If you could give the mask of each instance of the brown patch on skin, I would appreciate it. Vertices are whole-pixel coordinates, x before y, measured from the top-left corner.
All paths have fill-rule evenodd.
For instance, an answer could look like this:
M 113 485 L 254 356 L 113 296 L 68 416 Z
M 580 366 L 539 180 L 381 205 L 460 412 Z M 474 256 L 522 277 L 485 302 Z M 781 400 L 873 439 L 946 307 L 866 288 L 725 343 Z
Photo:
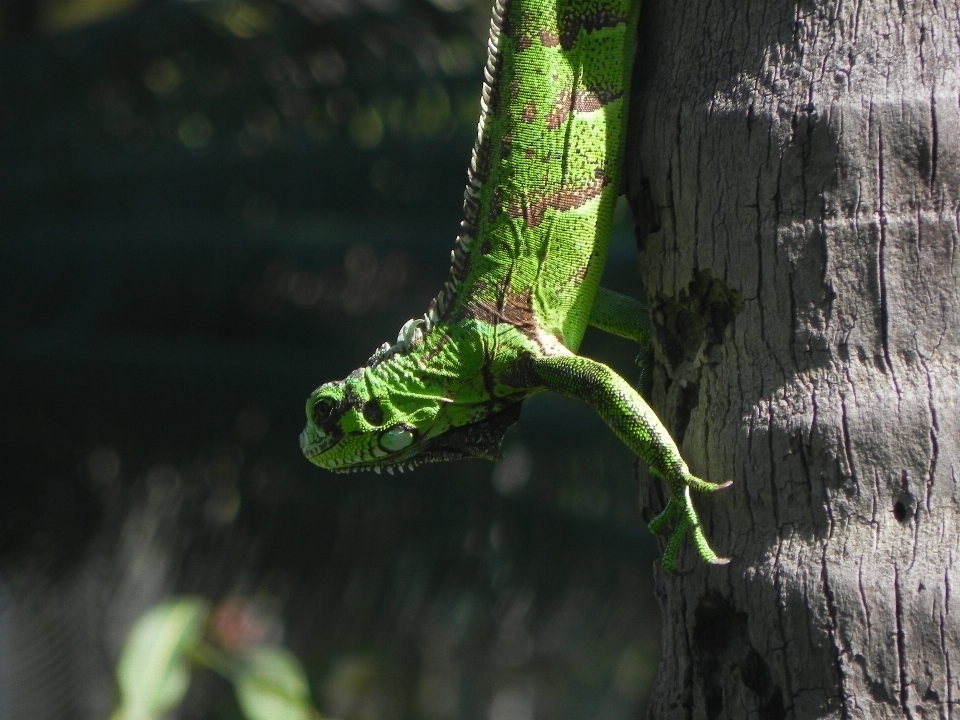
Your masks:
M 579 287 L 585 278 L 590 268 L 590 263 L 577 267 L 571 275 L 572 283 L 574 286 Z
M 596 181 L 586 186 L 561 188 L 553 192 L 547 193 L 529 193 L 517 202 L 512 202 L 507 210 L 511 218 L 523 218 L 527 227 L 537 227 L 543 222 L 547 208 L 552 208 L 561 212 L 580 207 L 593 198 L 599 196 L 606 184 L 606 178 L 602 169 L 598 167 L 595 172 Z
M 541 42 L 544 47 L 554 47 L 560 43 L 560 37 L 551 31 L 549 30 L 543 30 L 539 33 Z
M 580 112 L 593 112 L 600 109 L 607 104 L 622 97 L 622 91 L 616 91 L 601 89 L 579 89 L 571 96 L 571 92 L 565 89 L 559 93 L 552 110 L 546 117 L 546 123 L 549 130 L 557 130 L 566 120 L 571 111 Z
M 603 104 L 598 96 L 588 91 L 578 91 L 574 97 L 574 109 L 578 112 L 592 112 L 601 108 Z
M 531 47 L 533 43 L 531 38 L 525 35 L 522 35 L 518 38 L 517 43 L 518 51 L 521 52 Z
M 532 305 L 532 287 L 515 293 L 509 291 L 510 279 L 509 276 L 500 284 L 498 301 L 480 300 L 476 298 L 486 294 L 487 286 L 478 282 L 473 299 L 467 300 L 457 320 L 468 318 L 476 319 L 494 327 L 500 324 L 508 324 L 514 327 L 539 347 L 544 354 L 547 350 L 543 344 L 543 332 L 535 317 Z M 501 383 L 519 389 L 527 389 L 543 386 L 538 377 L 530 372 L 530 365 L 521 358 L 519 362 L 507 370 L 507 375 L 500 377 Z
M 610 11 L 606 7 L 595 11 L 582 14 L 573 14 L 561 19 L 561 25 L 560 42 L 563 49 L 567 51 L 572 49 L 581 30 L 588 32 L 610 27 L 615 27 L 627 22 L 627 17 Z
M 504 320 L 528 335 L 537 331 L 539 327 L 536 321 L 532 306 L 532 289 L 528 288 L 520 293 L 505 293 L 501 303 L 500 314 Z
M 553 108 L 550 113 L 546 116 L 546 125 L 549 130 L 555 130 L 562 126 L 566 119 L 570 111 L 571 94 L 569 90 L 565 89 L 558 95 Z
M 538 336 L 539 328 L 532 306 L 532 289 L 528 288 L 518 293 L 504 291 L 497 303 L 481 300 L 469 300 L 464 309 L 465 317 L 477 319 L 489 325 L 494 326 L 505 323 L 514 327 L 530 339 L 539 344 Z M 508 277 L 504 285 L 510 285 Z
M 574 95 L 573 106 L 574 110 L 578 112 L 592 112 L 601 108 L 612 99 L 614 94 L 608 92 L 603 94 L 584 89 L 578 89 Z M 617 98 L 621 94 L 616 94 Z
M 531 100 L 527 104 L 524 109 L 521 117 L 522 121 L 529 124 L 534 122 L 536 118 L 537 106 L 535 102 Z
M 546 116 L 546 122 L 548 130 L 556 130 L 561 126 L 566 118 L 567 113 L 556 110 Z
M 519 78 L 514 78 L 511 83 L 511 100 L 515 100 L 519 94 L 521 89 L 521 84 Z
M 506 133 L 501 137 L 500 158 L 502 160 L 506 160 L 510 155 L 512 147 L 512 137 L 510 133 Z
M 527 148 L 525 151 L 525 157 L 528 159 L 532 159 L 535 155 L 535 150 L 532 148 Z

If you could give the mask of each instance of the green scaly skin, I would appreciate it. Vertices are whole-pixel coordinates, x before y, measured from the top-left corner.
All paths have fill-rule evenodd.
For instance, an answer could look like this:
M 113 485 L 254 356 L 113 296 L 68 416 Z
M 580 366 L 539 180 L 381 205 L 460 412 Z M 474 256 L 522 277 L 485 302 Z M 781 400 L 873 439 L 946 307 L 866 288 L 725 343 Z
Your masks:
M 606 365 L 576 354 L 588 324 L 646 344 L 645 309 L 638 301 L 599 288 L 623 163 L 633 41 L 639 8 L 633 0 L 495 0 L 478 133 L 465 194 L 465 222 L 453 252 L 450 278 L 423 318 L 406 322 L 395 345 L 384 344 L 364 366 L 341 381 L 326 383 L 313 393 L 306 404 L 307 425 L 299 440 L 305 456 L 316 465 L 334 471 L 409 469 L 420 463 L 469 457 L 497 458 L 504 431 L 518 419 L 522 400 L 548 389 L 590 403 L 621 440 L 665 482 L 670 498 L 665 510 L 649 524 L 658 534 L 675 520 L 661 564 L 674 572 L 683 539 L 691 530 L 699 556 L 708 563 L 723 564 L 706 541 L 688 491 L 712 492 L 722 487 L 692 476 L 667 430 L 635 389 Z

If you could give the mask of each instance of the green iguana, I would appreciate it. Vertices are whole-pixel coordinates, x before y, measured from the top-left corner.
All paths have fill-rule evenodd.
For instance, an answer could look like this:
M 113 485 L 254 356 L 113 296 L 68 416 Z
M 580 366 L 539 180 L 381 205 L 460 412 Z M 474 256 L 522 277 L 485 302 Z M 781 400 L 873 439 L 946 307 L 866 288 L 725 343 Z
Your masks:
M 469 169 L 461 236 L 456 239 L 449 279 L 422 319 L 408 320 L 393 345 L 386 343 L 344 380 L 323 384 L 306 403 L 307 426 L 299 438 L 304 455 L 316 465 L 334 471 L 411 469 L 419 463 L 474 457 L 496 459 L 505 430 L 519 418 L 520 402 L 545 388 L 589 403 L 622 441 L 664 481 L 671 499 L 649 526 L 655 533 L 676 521 L 661 562 L 667 571 L 676 570 L 681 541 L 691 530 L 699 556 L 708 563 L 724 564 L 706 542 L 689 491 L 716 491 L 731 483 L 713 484 L 691 475 L 668 431 L 635 389 L 606 365 L 576 354 L 588 324 L 619 336 L 644 342 L 646 309 L 640 302 L 600 288 L 625 151 L 627 103 L 638 6 L 634 0 L 495 0 L 477 136 Z

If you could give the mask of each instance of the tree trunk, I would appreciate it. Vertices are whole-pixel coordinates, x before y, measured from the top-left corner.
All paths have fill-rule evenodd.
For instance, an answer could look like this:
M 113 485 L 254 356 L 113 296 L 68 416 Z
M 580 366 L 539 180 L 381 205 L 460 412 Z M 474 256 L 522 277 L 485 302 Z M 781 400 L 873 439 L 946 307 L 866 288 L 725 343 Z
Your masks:
M 653 718 L 952 718 L 960 693 L 960 617 L 950 589 L 957 586 L 960 411 L 960 259 L 957 254 L 960 195 L 960 114 L 958 108 L 960 9 L 957 2 L 805 1 L 704 2 L 651 0 L 644 3 L 631 123 L 629 194 L 638 223 L 641 271 L 655 329 L 654 405 L 676 437 L 693 472 L 707 480 L 736 482 L 729 491 L 694 498 L 715 551 L 734 559 L 727 567 L 705 567 L 686 552 L 691 574 L 657 578 L 664 619 L 664 657 L 650 709 Z M 641 500 L 651 517 L 663 503 L 655 484 L 643 472 Z

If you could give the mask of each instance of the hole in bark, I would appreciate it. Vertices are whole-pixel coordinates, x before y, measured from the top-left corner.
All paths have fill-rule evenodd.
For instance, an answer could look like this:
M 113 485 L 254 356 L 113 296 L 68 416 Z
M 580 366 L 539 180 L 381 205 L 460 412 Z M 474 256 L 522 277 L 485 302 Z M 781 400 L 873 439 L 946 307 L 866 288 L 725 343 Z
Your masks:
M 893 513 L 895 518 L 898 522 L 904 522 L 907 516 L 907 511 L 906 507 L 903 502 L 897 501 L 894 505 L 893 509 Z
M 892 509 L 894 517 L 901 524 L 909 522 L 915 516 L 917 505 L 916 500 L 907 488 L 907 478 L 905 472 L 902 479 L 903 488 L 897 495 Z

